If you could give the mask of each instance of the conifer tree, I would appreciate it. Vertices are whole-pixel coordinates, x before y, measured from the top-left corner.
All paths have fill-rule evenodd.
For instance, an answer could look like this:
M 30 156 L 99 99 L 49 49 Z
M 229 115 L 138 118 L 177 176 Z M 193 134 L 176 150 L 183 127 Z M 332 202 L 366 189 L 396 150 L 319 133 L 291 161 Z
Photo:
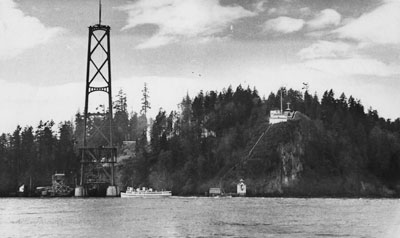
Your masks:
M 19 180 L 21 168 L 21 137 L 20 135 L 21 131 L 21 127 L 18 125 L 16 129 L 13 133 L 11 139 L 11 152 L 12 166 L 14 185 L 15 187 L 19 186 Z
M 22 173 L 24 177 L 25 181 L 26 181 L 35 174 L 33 174 L 36 164 L 36 146 L 34 140 L 33 128 L 30 126 L 26 126 L 21 133 L 21 149 L 22 157 L 21 155 L 22 167 Z
M 59 137 L 57 145 L 57 154 L 56 159 L 55 170 L 61 172 L 65 173 L 69 173 L 75 171 L 76 173 L 79 166 L 78 159 L 74 151 L 74 146 L 73 131 L 72 122 L 67 121 L 60 124 L 59 129 Z
M 147 86 L 147 82 L 146 84 L 145 82 L 144 87 L 142 91 L 143 95 L 142 100 L 142 107 L 140 112 L 146 116 L 147 116 L 147 113 L 149 109 L 151 109 L 150 103 L 149 100 L 150 96 L 149 95 L 149 91 Z
M 116 101 L 114 103 L 115 114 L 114 115 L 114 127 L 115 125 L 114 136 L 115 138 L 114 143 L 121 145 L 124 140 L 128 140 L 129 134 L 129 118 L 127 108 L 127 100 L 126 95 L 123 91 L 122 88 L 118 93 Z

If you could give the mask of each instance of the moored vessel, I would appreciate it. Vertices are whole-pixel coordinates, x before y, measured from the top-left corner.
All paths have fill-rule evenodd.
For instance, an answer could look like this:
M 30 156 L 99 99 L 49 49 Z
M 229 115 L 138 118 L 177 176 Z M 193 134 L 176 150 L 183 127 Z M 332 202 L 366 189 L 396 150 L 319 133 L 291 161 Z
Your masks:
M 154 190 L 150 188 L 148 189 L 144 187 L 141 189 L 139 188 L 135 189 L 131 187 L 127 187 L 127 188 L 126 192 L 121 192 L 121 197 L 168 197 L 172 196 L 172 195 L 171 191 L 154 191 Z

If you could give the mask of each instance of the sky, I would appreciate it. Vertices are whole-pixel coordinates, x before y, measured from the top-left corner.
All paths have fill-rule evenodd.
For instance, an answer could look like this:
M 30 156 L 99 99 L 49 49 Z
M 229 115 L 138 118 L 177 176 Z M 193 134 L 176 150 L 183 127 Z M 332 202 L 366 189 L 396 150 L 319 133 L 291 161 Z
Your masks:
M 185 95 L 195 96 L 201 89 L 205 92 L 213 90 L 220 91 L 230 86 L 235 88 L 240 84 L 244 87 L 256 88 L 261 96 L 268 96 L 271 92 L 275 92 L 282 86 L 302 91 L 303 83 L 308 83 L 310 93 L 321 97 L 325 90 L 333 89 L 337 98 L 343 92 L 360 100 L 365 107 L 377 110 L 380 116 L 393 120 L 399 117 L 400 89 L 400 0 L 162 0 L 102 0 L 102 24 L 111 26 L 111 61 L 112 85 L 114 97 L 121 89 L 126 93 L 129 111 L 140 112 L 143 84 L 148 85 L 151 108 L 148 117 L 154 117 L 161 108 L 167 111 L 176 110 Z M 11 133 L 19 125 L 36 127 L 40 120 L 46 121 L 52 119 L 57 123 L 67 120 L 73 120 L 76 113 L 84 109 L 88 31 L 88 27 L 98 23 L 98 0 L 0 0 L 0 107 L 1 111 L 0 132 Z

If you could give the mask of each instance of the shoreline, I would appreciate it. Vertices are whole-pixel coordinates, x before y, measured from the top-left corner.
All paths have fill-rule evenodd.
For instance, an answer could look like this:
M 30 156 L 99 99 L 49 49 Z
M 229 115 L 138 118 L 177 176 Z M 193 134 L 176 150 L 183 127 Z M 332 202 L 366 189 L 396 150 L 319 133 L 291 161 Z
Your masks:
M 315 198 L 324 199 L 399 199 L 400 197 L 399 195 L 393 196 L 377 196 L 373 195 L 359 196 L 329 196 L 323 195 L 319 196 L 297 195 L 251 195 L 247 196 L 227 195 L 216 196 L 194 195 L 196 194 L 190 195 L 176 195 L 172 194 L 172 197 L 180 197 L 184 198 L 187 197 L 208 198 L 286 198 L 307 199 L 311 199 Z M 74 196 L 29 196 L 7 195 L 0 195 L 0 198 L 57 198 L 78 198 Z M 99 196 L 89 196 L 83 198 L 120 198 L 120 196 L 113 197 Z M 83 197 L 78 197 L 81 198 Z

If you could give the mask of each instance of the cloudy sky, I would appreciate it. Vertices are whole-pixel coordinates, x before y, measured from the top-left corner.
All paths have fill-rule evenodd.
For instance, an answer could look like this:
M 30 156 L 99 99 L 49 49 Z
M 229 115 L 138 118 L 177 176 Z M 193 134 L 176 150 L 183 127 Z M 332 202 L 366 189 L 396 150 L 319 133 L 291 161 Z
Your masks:
M 139 111 L 141 94 L 144 82 L 148 83 L 152 108 L 150 116 L 154 117 L 160 107 L 168 111 L 177 109 L 177 105 L 186 94 L 193 96 L 200 91 L 221 90 L 231 85 L 235 87 L 240 84 L 244 86 L 256 87 L 263 97 L 283 86 L 301 90 L 302 82 L 307 82 L 311 93 L 316 92 L 320 97 L 326 89 L 333 89 L 337 96 L 344 92 L 361 100 L 364 106 L 378 110 L 380 116 L 395 119 L 399 117 L 400 89 L 400 0 L 162 0 L 140 0 L 136 1 L 116 0 L 103 0 L 102 23 L 111 26 L 111 46 L 113 89 L 115 94 L 121 88 L 127 93 L 129 110 Z M 84 99 L 88 27 L 98 22 L 98 0 L 92 0 L 0 0 L 0 105 L 1 111 L 0 132 L 12 132 L 18 124 L 23 127 L 27 125 L 37 126 L 39 121 L 53 119 L 57 122 L 71 119 L 78 110 L 83 111 Z

